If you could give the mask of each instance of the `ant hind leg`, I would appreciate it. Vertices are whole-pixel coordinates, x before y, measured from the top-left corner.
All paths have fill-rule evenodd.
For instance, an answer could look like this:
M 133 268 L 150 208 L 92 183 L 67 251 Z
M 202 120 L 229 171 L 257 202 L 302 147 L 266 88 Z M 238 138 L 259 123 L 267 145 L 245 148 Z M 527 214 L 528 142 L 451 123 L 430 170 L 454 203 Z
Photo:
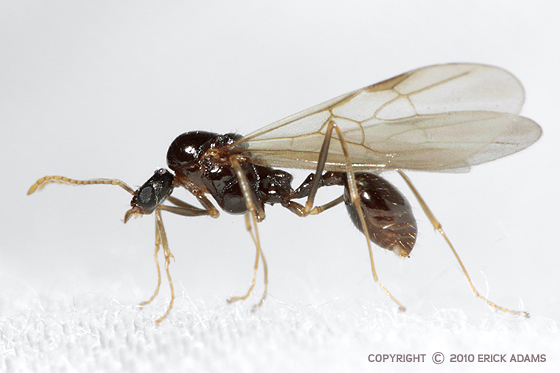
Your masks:
M 445 233 L 440 222 L 438 221 L 408 177 L 403 172 L 399 170 L 399 173 L 405 181 L 415 196 L 423 210 L 433 226 L 442 236 L 452 251 L 462 270 L 471 289 L 476 297 L 480 298 L 493 308 L 497 309 L 501 311 L 515 315 L 522 315 L 527 318 L 530 318 L 529 313 L 522 311 L 515 311 L 500 306 L 492 302 L 483 296 L 477 291 L 458 254 Z

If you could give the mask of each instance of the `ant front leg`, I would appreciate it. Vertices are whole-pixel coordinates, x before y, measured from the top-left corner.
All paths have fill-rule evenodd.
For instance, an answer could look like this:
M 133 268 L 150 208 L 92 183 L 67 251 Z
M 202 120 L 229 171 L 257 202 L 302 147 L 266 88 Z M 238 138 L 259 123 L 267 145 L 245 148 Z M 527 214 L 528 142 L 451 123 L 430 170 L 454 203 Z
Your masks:
M 167 310 L 164 315 L 157 319 L 156 325 L 159 325 L 169 314 L 173 306 L 175 298 L 173 283 L 169 269 L 170 260 L 175 258 L 170 250 L 161 214 L 161 211 L 168 211 L 175 214 L 189 217 L 209 215 L 216 218 L 219 214 L 218 210 L 208 201 L 209 205 L 204 206 L 211 208 L 201 209 L 184 202 L 174 197 L 169 196 L 167 200 L 177 206 L 160 205 L 156 207 L 155 214 L 155 221 L 156 233 L 154 257 L 158 276 L 158 282 L 153 295 L 149 300 L 140 303 L 141 308 L 149 304 L 155 299 L 159 292 L 161 284 L 161 273 L 158 258 L 159 248 L 163 248 L 165 263 L 165 268 L 171 294 L 171 299 Z
M 264 209 L 261 203 L 258 201 L 254 191 L 250 186 L 249 182 L 241 166 L 239 156 L 231 156 L 230 161 L 238 179 L 248 212 L 245 216 L 246 222 L 246 226 L 256 246 L 256 255 L 254 267 L 254 273 L 250 288 L 244 296 L 236 296 L 229 299 L 227 303 L 232 303 L 239 300 L 244 300 L 250 296 L 255 286 L 259 260 L 262 260 L 264 271 L 264 284 L 265 288 L 263 294 L 259 303 L 254 306 L 252 310 L 253 312 L 264 303 L 267 295 L 268 283 L 268 269 L 266 260 L 262 251 L 257 225 L 257 222 L 264 220 L 265 216 Z

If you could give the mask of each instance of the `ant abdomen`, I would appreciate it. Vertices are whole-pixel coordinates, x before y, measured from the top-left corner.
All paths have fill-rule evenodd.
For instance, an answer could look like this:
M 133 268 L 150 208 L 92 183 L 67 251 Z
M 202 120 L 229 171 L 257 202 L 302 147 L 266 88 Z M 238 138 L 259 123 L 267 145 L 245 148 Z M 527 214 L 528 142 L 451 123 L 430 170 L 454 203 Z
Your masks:
M 374 173 L 355 173 L 356 184 L 360 200 L 359 201 L 364 218 L 369 237 L 376 245 L 394 252 L 399 256 L 405 257 L 409 255 L 415 243 L 417 235 L 417 225 L 410 204 L 402 194 L 392 185 L 387 181 Z M 363 232 L 361 221 L 356 208 L 351 200 L 347 184 L 345 183 L 344 198 L 348 212 L 355 226 Z

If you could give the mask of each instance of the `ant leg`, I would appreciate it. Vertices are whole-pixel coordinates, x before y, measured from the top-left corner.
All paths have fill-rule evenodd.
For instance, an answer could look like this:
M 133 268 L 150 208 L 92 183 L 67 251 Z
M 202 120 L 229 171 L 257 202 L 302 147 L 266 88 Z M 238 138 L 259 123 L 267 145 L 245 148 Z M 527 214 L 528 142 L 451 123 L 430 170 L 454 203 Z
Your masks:
M 338 128 L 332 120 L 328 124 L 325 136 L 319 155 L 316 171 L 313 177 L 309 194 L 308 195 L 304 210 L 303 211 L 303 216 L 309 215 L 313 209 L 314 201 L 317 192 L 319 188 L 320 181 L 322 176 L 328 153 L 330 142 L 332 135 L 333 126 Z M 349 157 L 345 157 L 347 158 L 347 170 L 349 165 Z M 343 148 L 344 151 L 344 145 Z
M 310 214 L 313 209 L 314 198 L 317 192 L 326 161 L 327 157 L 333 130 L 335 130 L 343 152 L 346 162 L 346 173 L 348 188 L 351 200 L 357 211 L 364 235 L 365 235 L 369 253 L 370 260 L 370 264 L 374 281 L 379 285 L 386 295 L 398 305 L 400 311 L 405 311 L 405 307 L 385 288 L 379 280 L 375 268 L 372 247 L 361 206 L 355 178 L 346 141 L 344 139 L 342 132 L 332 119 L 328 124 L 325 135 L 325 139 L 321 148 L 317 166 L 316 172 L 313 178 L 311 189 L 303 212 L 304 216 Z
M 158 281 L 156 289 L 154 293 L 150 299 L 141 303 L 140 306 L 142 308 L 152 302 L 158 294 L 161 284 L 161 275 L 158 258 L 159 249 L 162 242 L 167 242 L 162 220 L 159 214 L 159 220 L 162 225 L 158 224 L 158 214 L 160 210 L 168 211 L 175 214 L 190 217 L 195 216 L 212 215 L 209 210 L 200 209 L 179 200 L 173 197 L 168 197 L 169 201 L 181 207 L 170 206 L 162 205 L 158 206 L 156 214 L 156 245 L 154 255 L 158 277 Z M 165 245 L 164 247 L 165 257 L 173 257 L 169 249 L 165 250 Z
M 398 306 L 400 311 L 406 311 L 405 307 L 382 285 L 378 278 L 375 268 L 371 243 L 363 212 L 361 206 L 354 173 L 353 171 L 348 149 L 347 144 L 339 127 L 331 120 L 327 129 L 328 137 L 332 134 L 333 126 L 336 131 L 341 144 L 346 161 L 346 170 L 348 187 L 351 199 L 357 211 L 364 234 L 365 234 L 369 252 L 371 269 L 374 280 L 381 288 L 389 298 L 393 300 Z
M 218 218 L 219 216 L 219 211 L 206 196 L 202 193 L 198 191 L 194 191 L 190 189 L 188 189 L 189 192 L 194 195 L 205 209 L 209 211 L 209 215 L 214 218 Z M 168 198 L 169 201 L 173 203 L 179 205 L 177 206 L 181 206 L 181 204 L 190 206 L 190 205 L 175 198 Z
M 227 300 L 228 303 L 232 303 L 239 300 L 244 300 L 249 297 L 253 290 L 255 286 L 259 260 L 260 256 L 260 252 L 257 248 L 256 255 L 254 267 L 254 271 L 253 278 L 250 287 L 245 296 L 235 296 Z M 257 241 L 252 229 L 251 216 L 249 213 L 245 214 L 246 228 L 250 234 L 252 238 L 255 245 L 257 245 Z
M 244 215 L 245 218 L 246 228 L 249 233 L 250 234 L 253 241 L 256 245 L 256 238 L 252 229 L 251 218 L 250 214 L 248 213 Z
M 171 301 L 165 314 L 156 320 L 156 325 L 159 325 L 168 315 L 172 309 L 175 297 L 173 285 L 169 270 L 169 264 L 170 258 L 174 258 L 169 249 L 166 235 L 161 215 L 160 209 L 158 207 L 155 212 L 156 218 L 156 234 L 155 251 L 154 255 L 158 277 L 158 282 L 154 293 L 150 299 L 141 303 L 140 306 L 142 308 L 152 302 L 158 294 L 161 286 L 161 273 L 158 258 L 158 254 L 161 246 L 163 246 L 165 259 L 165 267 L 171 291 Z
M 343 186 L 346 178 L 344 173 L 340 172 L 328 172 L 320 175 L 318 184 L 314 181 L 317 179 L 314 174 L 310 174 L 294 193 L 292 198 L 298 199 L 301 198 L 308 197 L 308 201 L 311 194 L 313 199 L 317 190 L 313 191 L 313 184 L 317 184 L 316 189 L 323 187 L 336 185 Z M 308 215 L 317 215 L 343 202 L 345 196 L 341 196 L 336 199 L 323 205 L 313 207 L 313 203 L 311 203 L 312 208 L 307 210 L 306 207 L 292 200 L 282 204 L 286 208 L 295 214 L 301 217 L 304 217 Z M 324 151 L 329 151 L 326 147 Z
M 170 196 L 166 199 L 177 206 L 158 205 L 161 210 L 168 211 L 175 214 L 190 217 L 207 215 L 215 218 L 219 217 L 219 212 L 209 201 L 209 206 L 203 209 L 193 206 L 174 197 Z
M 265 288 L 262 297 L 258 304 L 253 307 L 252 311 L 254 311 L 263 304 L 265 299 L 266 299 L 268 286 L 268 269 L 266 260 L 262 251 L 257 225 L 257 222 L 264 220 L 265 216 L 263 207 L 258 203 L 257 198 L 252 190 L 240 164 L 237 156 L 231 156 L 230 161 L 235 171 L 244 197 L 248 212 L 249 217 L 246 217 L 246 222 L 247 228 L 251 235 L 255 244 L 257 253 L 256 254 L 255 266 L 253 280 L 251 287 L 245 296 L 234 297 L 227 301 L 230 303 L 241 299 L 245 299 L 251 294 L 255 284 L 259 258 L 262 261 L 264 270 L 264 284 Z M 254 230 L 250 227 L 254 227 Z
M 530 318 L 529 313 L 522 311 L 514 311 L 497 305 L 486 298 L 479 293 L 474 286 L 457 252 L 443 230 L 441 223 L 436 218 L 408 177 L 402 171 L 398 170 L 398 171 L 414 194 L 420 205 L 433 226 L 442 236 L 452 251 L 461 268 L 474 295 L 484 301 L 493 308 L 516 315 L 522 315 L 527 318 Z
M 210 209 L 203 209 L 195 207 L 174 197 L 170 196 L 166 199 L 177 206 L 158 205 L 155 212 L 156 220 L 156 242 L 154 255 L 158 278 L 157 286 L 154 293 L 150 299 L 141 303 L 140 306 L 142 308 L 150 303 L 155 299 L 159 292 L 161 284 L 161 273 L 158 258 L 160 247 L 163 247 L 165 262 L 165 267 L 171 291 L 171 301 L 165 314 L 155 322 L 158 326 L 167 316 L 170 312 L 175 298 L 173 285 L 169 269 L 170 259 L 174 257 L 170 251 L 161 215 L 162 210 L 170 212 L 179 215 L 190 217 L 208 215 L 214 217 L 213 211 Z M 210 207 L 217 211 L 214 206 L 210 202 Z
M 157 271 L 158 280 L 156 288 L 154 293 L 151 298 L 146 301 L 140 303 L 139 305 L 141 309 L 146 305 L 150 304 L 154 300 L 158 294 L 160 289 L 161 283 L 161 273 L 158 259 L 158 255 L 160 248 L 161 240 L 161 236 L 159 227 L 157 221 L 157 214 L 156 216 L 156 235 L 155 250 L 154 255 Z
M 164 227 L 161 215 L 160 209 L 156 209 L 155 213 L 156 217 L 156 256 L 160 245 L 163 246 L 164 255 L 165 259 L 165 268 L 171 293 L 171 299 L 167 310 L 163 316 L 156 320 L 156 325 L 159 325 L 169 314 L 173 306 L 175 298 L 173 283 L 169 270 L 170 259 L 174 257 L 169 249 L 167 238 Z M 159 290 L 159 286 L 161 282 L 161 279 L 159 269 L 159 263 L 158 266 L 158 286 L 154 295 L 155 296 Z
M 32 195 L 35 191 L 40 190 L 46 185 L 50 183 L 56 183 L 72 185 L 92 185 L 96 184 L 115 185 L 119 186 L 131 194 L 134 194 L 134 190 L 125 183 L 120 180 L 116 179 L 102 179 L 80 180 L 73 179 L 62 176 L 46 176 L 40 179 L 35 183 L 31 186 L 26 195 Z
M 304 217 L 308 215 L 317 215 L 343 202 L 345 197 L 342 196 L 332 201 L 320 206 L 315 206 L 306 214 L 304 213 L 305 207 L 298 203 L 293 201 L 289 201 L 287 205 L 284 206 L 290 211 L 299 216 Z

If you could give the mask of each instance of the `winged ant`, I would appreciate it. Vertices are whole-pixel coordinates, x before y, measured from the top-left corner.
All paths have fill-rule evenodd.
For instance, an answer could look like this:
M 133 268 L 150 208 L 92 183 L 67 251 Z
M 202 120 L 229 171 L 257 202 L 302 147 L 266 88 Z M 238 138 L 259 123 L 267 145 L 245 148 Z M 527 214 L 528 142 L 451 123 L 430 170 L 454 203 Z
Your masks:
M 476 290 L 460 258 L 435 217 L 403 170 L 447 172 L 467 172 L 471 166 L 491 161 L 518 152 L 538 140 L 542 131 L 539 125 L 527 118 L 518 116 L 524 101 L 523 87 L 513 75 L 497 67 L 474 64 L 444 64 L 418 69 L 338 97 L 260 129 L 246 136 L 232 133 L 222 135 L 204 131 L 191 131 L 178 136 L 170 145 L 167 155 L 167 164 L 172 171 L 163 168 L 156 170 L 152 177 L 136 190 L 117 179 L 76 180 L 61 176 L 44 176 L 28 190 L 29 195 L 51 182 L 75 185 L 109 184 L 119 186 L 133 195 L 130 208 L 125 215 L 125 223 L 133 216 L 155 214 L 156 228 L 155 259 L 159 282 L 152 297 L 141 305 L 148 305 L 157 295 L 161 285 L 161 275 L 158 257 L 159 250 L 163 248 L 166 273 L 171 291 L 171 300 L 165 314 L 157 320 L 157 325 L 166 318 L 172 309 L 175 296 L 169 269 L 171 255 L 161 214 L 162 210 L 189 217 L 208 215 L 217 219 L 220 211 L 206 195 L 211 195 L 220 210 L 233 214 L 244 214 L 247 228 L 255 244 L 256 252 L 252 284 L 245 295 L 231 298 L 228 302 L 246 299 L 253 291 L 260 261 L 264 269 L 264 292 L 257 307 L 262 305 L 267 295 L 268 277 L 267 265 L 260 242 L 257 224 L 265 219 L 265 205 L 279 204 L 299 216 L 317 215 L 334 206 L 344 203 L 354 224 L 365 235 L 374 280 L 402 311 L 406 308 L 380 283 L 375 269 L 371 242 L 402 257 L 407 257 L 416 243 L 417 227 L 410 204 L 396 188 L 380 176 L 382 172 L 395 170 L 403 177 L 431 222 L 444 238 L 459 263 L 474 294 L 492 307 L 511 314 L 528 316 L 527 312 L 510 310 L 497 305 L 484 297 Z M 315 197 L 320 187 L 342 185 L 344 192 L 339 198 L 320 206 L 314 205 Z M 297 189 L 292 188 L 292 174 L 274 167 L 314 170 Z M 196 207 L 171 196 L 174 189 L 182 187 L 194 195 L 202 207 Z M 304 204 L 294 201 L 305 198 Z

